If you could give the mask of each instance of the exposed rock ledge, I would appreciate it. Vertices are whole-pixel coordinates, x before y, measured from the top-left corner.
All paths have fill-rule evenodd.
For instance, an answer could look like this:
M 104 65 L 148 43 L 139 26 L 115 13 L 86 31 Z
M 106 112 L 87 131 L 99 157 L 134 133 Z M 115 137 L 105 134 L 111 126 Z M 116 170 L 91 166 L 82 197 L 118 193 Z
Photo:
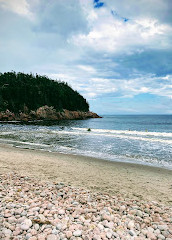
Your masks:
M 61 120 L 70 119 L 68 120 L 77 119 L 98 118 L 102 118 L 95 113 L 88 111 L 89 112 L 77 111 L 71 111 L 64 109 L 63 111 L 59 112 L 58 112 L 52 107 L 47 106 L 43 106 L 34 111 L 29 111 L 31 112 L 26 111 L 25 113 L 21 112 L 19 114 L 15 114 L 7 110 L 4 112 L 0 112 L 0 121 L 25 121 L 44 120 Z

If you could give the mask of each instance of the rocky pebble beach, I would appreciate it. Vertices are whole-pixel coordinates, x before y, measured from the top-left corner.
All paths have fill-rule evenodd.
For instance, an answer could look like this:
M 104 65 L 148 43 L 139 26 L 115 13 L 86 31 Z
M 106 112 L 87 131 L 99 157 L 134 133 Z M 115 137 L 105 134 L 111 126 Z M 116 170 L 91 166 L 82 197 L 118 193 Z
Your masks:
M 85 189 L 78 188 L 63 184 L 64 183 L 39 182 L 32 178 L 25 176 L 20 176 L 14 173 L 8 174 L 0 174 L 0 239 L 7 240 L 11 239 L 16 240 L 22 239 L 31 240 L 82 240 L 80 239 L 89 240 L 128 239 L 140 240 L 145 239 L 172 240 L 172 208 L 155 202 L 147 202 L 140 200 L 125 199 L 121 196 L 112 196 L 100 193 L 94 193 Z

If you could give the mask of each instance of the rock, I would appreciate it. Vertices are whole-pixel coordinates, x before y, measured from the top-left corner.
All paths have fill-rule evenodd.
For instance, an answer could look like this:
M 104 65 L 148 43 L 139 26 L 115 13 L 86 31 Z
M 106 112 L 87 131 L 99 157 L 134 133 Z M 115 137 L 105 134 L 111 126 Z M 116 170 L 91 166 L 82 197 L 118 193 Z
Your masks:
M 73 232 L 73 236 L 78 237 L 82 236 L 82 231 L 81 230 L 77 230 Z
M 127 228 L 128 226 L 128 229 L 132 230 L 135 226 L 135 225 L 134 221 L 131 221 L 129 222 Z
M 52 234 L 58 235 L 57 234 L 59 233 L 59 230 L 54 229 L 52 230 Z
M 62 224 L 60 223 L 56 225 L 56 229 L 59 230 L 63 229 L 62 228 Z
M 53 206 L 54 205 L 50 203 L 47 205 L 47 209 L 49 209 L 50 210 Z
M 37 232 L 39 229 L 39 224 L 35 224 L 34 227 Z
M 59 240 L 59 237 L 53 234 L 51 234 L 47 236 L 47 240 Z
M 2 233 L 6 236 L 7 236 L 12 234 L 12 231 L 10 229 L 4 228 L 2 231 Z
M 103 230 L 104 228 L 104 227 L 101 223 L 97 223 L 99 224 L 97 225 L 100 230 Z
M 67 239 L 70 239 L 72 236 L 72 232 L 70 231 L 66 231 L 66 235 Z
M 152 240 L 156 240 L 157 239 L 154 233 L 153 232 L 149 232 L 148 230 L 147 234 L 147 238 L 151 239 Z
M 148 227 L 147 230 L 150 232 L 154 232 L 154 229 L 152 227 Z
M 32 234 L 31 233 L 27 233 L 26 236 L 26 238 L 27 240 L 31 238 L 32 236 Z
M 113 238 L 112 237 L 112 233 L 108 231 L 106 234 L 106 237 L 109 239 Z
M 30 227 L 29 226 L 25 224 L 21 224 L 21 229 L 25 231 L 27 231 Z
M 168 229 L 167 225 L 158 225 L 158 229 L 161 231 L 163 231 Z
M 38 217 L 42 222 L 45 222 L 46 219 L 44 215 L 43 214 L 39 214 Z
M 156 229 L 155 231 L 154 229 L 154 234 L 158 235 L 159 234 L 162 232 L 158 229 Z
M 126 209 L 127 208 L 123 205 L 122 205 L 119 210 L 122 212 L 124 212 Z
M 137 216 L 142 217 L 143 216 L 143 212 L 139 210 L 137 210 L 136 214 Z
M 33 236 L 28 239 L 30 240 L 37 240 L 37 237 Z
M 46 239 L 46 235 L 44 234 L 40 234 L 37 236 L 38 240 L 45 240 Z
M 168 229 L 165 231 L 161 231 L 161 234 L 167 238 L 171 236 L 172 236 L 172 234 L 169 233 Z
M 131 236 L 136 236 L 136 233 L 132 230 L 130 230 L 129 233 Z
M 163 240 L 166 239 L 162 234 L 160 234 L 156 237 L 159 237 L 157 238 Z
M 8 218 L 8 222 L 11 223 L 15 223 L 17 221 L 15 217 L 12 216 Z
M 28 230 L 32 225 L 32 221 L 29 219 L 25 219 L 21 224 L 21 229 L 24 230 Z
M 64 215 L 65 213 L 66 212 L 62 209 L 60 210 L 59 210 L 58 214 L 60 215 Z
M 37 235 L 37 230 L 33 229 L 31 229 L 30 234 L 31 232 L 32 236 Z
M 104 220 L 111 221 L 112 219 L 110 215 L 104 214 L 102 216 L 102 220 Z

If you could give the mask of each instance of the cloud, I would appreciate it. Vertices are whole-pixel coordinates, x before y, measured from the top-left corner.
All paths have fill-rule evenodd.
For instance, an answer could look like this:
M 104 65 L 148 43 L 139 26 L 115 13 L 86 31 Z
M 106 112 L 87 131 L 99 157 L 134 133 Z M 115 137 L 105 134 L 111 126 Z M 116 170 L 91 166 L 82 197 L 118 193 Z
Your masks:
M 63 71 L 57 74 L 53 74 L 45 73 L 45 74 L 54 79 L 61 79 L 68 82 L 72 86 L 81 93 L 88 99 L 90 100 L 109 97 L 119 98 L 132 98 L 140 94 L 150 94 L 171 99 L 172 97 L 172 74 L 158 77 L 154 74 L 147 74 L 133 73 L 130 77 L 122 78 L 112 78 L 111 76 L 107 78 L 102 77 L 101 74 L 97 74 L 98 72 L 95 68 L 93 72 L 89 71 L 89 67 L 86 69 L 80 66 L 78 71 L 78 65 L 74 66 L 73 64 L 68 70 L 66 74 L 63 74 Z
M 20 15 L 28 18 L 31 19 L 33 18 L 33 13 L 31 11 L 29 3 L 28 4 L 27 0 L 0 0 L 0 7 L 1 7 L 6 10 L 8 10 Z
M 102 10 L 96 11 L 87 12 L 90 30 L 87 34 L 80 34 L 73 35 L 72 39 L 73 43 L 80 47 L 86 47 L 98 51 L 106 52 L 111 53 L 117 53 L 126 52 L 130 54 L 140 49 L 150 48 L 155 49 L 168 49 L 171 45 L 171 39 L 169 38 L 169 34 L 172 30 L 171 26 L 167 24 L 159 22 L 156 18 L 144 17 L 133 20 L 129 20 L 128 18 L 119 16 L 119 14 L 113 15 L 110 13 L 113 11 L 108 8 L 103 8 Z
M 138 0 L 140 1 L 134 0 L 130 1 L 130 4 L 128 4 L 128 0 L 120 0 L 122 1 L 114 0 L 106 0 L 106 4 L 108 8 L 114 10 L 121 16 L 126 17 L 133 20 L 146 18 L 149 19 L 157 19 L 162 23 L 167 23 L 171 24 L 172 19 L 172 15 L 170 13 L 172 8 L 172 4 L 171 0 Z
M 84 65 L 78 65 L 78 69 L 79 68 L 87 72 L 92 73 L 96 73 L 95 67 L 94 69 L 92 66 Z
M 41 0 L 0 0 L 0 20 L 3 24 L 0 25 L 1 38 L 0 41 L 0 71 L 2 72 L 11 70 L 38 73 L 47 75 L 51 78 L 68 82 L 71 86 L 82 94 L 89 100 L 92 110 L 101 112 L 106 107 L 108 112 L 114 113 L 114 109 L 118 109 L 118 111 L 139 112 L 139 104 L 141 109 L 145 112 L 152 100 L 151 110 L 155 112 L 170 112 L 171 89 L 172 77 L 172 69 L 171 65 L 172 57 L 172 17 L 171 13 L 172 7 L 171 0 L 132 0 L 129 5 L 127 0 L 98 0 L 94 1 L 90 0 L 74 0 L 70 1 L 66 0 L 51 1 Z
M 67 1 L 67 0 L 50 1 L 50 3 L 45 0 L 42 0 L 41 3 L 37 9 L 37 19 L 36 23 L 34 27 L 34 31 L 39 33 L 44 32 L 48 34 L 51 33 L 55 33 L 59 35 L 63 38 L 67 38 L 71 36 L 71 34 L 76 34 L 80 32 L 87 32 L 87 22 L 84 15 L 83 14 L 81 6 L 78 0 Z

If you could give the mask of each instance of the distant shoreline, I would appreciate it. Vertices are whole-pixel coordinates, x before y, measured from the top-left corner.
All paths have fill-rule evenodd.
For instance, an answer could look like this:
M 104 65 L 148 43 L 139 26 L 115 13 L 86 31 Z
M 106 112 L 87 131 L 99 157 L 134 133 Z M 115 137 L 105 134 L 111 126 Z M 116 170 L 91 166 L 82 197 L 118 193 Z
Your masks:
M 17 172 L 18 174 L 29 175 L 39 180 L 59 181 L 76 186 L 83 187 L 95 191 L 104 192 L 112 195 L 115 194 L 121 194 L 126 197 L 146 200 L 151 201 L 157 201 L 168 205 L 172 204 L 172 192 L 171 183 L 172 179 L 171 170 L 155 167 L 136 164 L 117 162 L 113 162 L 95 158 L 65 154 L 42 151 L 38 150 L 22 149 L 0 144 L 0 172 L 2 173 Z

